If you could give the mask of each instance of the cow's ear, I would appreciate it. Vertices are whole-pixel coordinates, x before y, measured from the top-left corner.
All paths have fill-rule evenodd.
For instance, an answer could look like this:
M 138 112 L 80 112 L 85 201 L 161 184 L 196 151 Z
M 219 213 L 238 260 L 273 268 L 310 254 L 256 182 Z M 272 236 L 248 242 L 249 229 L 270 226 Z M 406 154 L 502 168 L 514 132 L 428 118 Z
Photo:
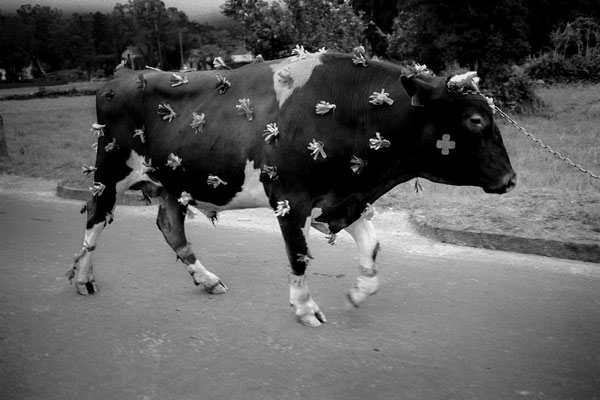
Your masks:
M 416 106 L 424 106 L 429 102 L 433 100 L 438 100 L 444 96 L 447 92 L 447 88 L 445 82 L 440 79 L 436 79 L 429 76 L 425 77 L 425 76 L 416 75 L 409 77 L 403 75 L 400 79 L 404 88 L 411 99 L 411 105 Z

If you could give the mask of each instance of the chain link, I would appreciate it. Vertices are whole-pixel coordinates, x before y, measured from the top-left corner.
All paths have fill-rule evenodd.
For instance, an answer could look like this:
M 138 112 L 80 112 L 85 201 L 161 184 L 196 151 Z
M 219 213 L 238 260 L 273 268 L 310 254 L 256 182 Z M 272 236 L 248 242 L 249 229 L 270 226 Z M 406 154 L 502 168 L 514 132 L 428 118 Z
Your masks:
M 524 135 L 534 142 L 541 146 L 553 155 L 569 165 L 583 173 L 585 173 L 589 175 L 596 180 L 600 180 L 600 177 L 589 170 L 585 169 L 580 165 L 575 163 L 571 160 L 552 148 L 544 143 L 539 139 L 532 134 L 528 132 L 523 128 L 516 122 L 506 113 L 496 106 L 494 106 L 495 110 L 512 125 Z

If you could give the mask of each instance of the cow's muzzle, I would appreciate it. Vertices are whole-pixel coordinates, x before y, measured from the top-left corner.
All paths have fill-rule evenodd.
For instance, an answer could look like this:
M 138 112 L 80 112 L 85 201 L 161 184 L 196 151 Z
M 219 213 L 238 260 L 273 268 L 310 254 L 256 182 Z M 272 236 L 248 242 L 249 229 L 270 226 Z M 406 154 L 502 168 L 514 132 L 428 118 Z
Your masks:
M 507 193 L 511 191 L 516 187 L 517 181 L 517 177 L 515 172 L 511 170 L 511 173 L 507 174 L 501 181 L 498 185 L 488 187 L 483 189 L 486 193 L 501 194 Z

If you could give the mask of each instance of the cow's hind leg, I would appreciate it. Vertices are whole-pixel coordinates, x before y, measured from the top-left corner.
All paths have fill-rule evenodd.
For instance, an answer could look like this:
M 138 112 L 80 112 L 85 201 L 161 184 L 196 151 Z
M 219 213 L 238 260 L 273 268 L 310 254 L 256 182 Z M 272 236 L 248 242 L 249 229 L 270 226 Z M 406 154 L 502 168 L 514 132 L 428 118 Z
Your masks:
M 377 254 L 380 248 L 374 227 L 371 221 L 363 217 L 356 221 L 345 229 L 354 239 L 359 251 L 359 262 L 358 275 L 356 279 L 355 286 L 348 292 L 348 299 L 353 305 L 357 307 L 371 295 L 375 294 L 379 289 L 379 281 L 375 264 Z
M 164 191 L 161 196 L 159 209 L 157 219 L 157 224 L 164 236 L 167 242 L 173 249 L 177 255 L 183 262 L 192 276 L 196 285 L 203 285 L 208 292 L 214 294 L 225 293 L 228 289 L 220 280 L 217 276 L 205 268 L 196 257 L 190 245 L 187 241 L 185 234 L 184 225 L 186 207 L 178 203 L 177 197 Z
M 112 219 L 112 213 L 116 200 L 116 196 L 113 188 L 106 188 L 103 192 L 95 196 L 87 202 L 84 209 L 87 213 L 87 220 L 82 249 L 75 257 L 74 263 L 72 269 L 67 272 L 67 277 L 70 282 L 75 281 L 77 292 L 82 295 L 92 294 L 98 291 L 93 272 L 92 253 L 96 247 L 98 238 L 105 227 Z

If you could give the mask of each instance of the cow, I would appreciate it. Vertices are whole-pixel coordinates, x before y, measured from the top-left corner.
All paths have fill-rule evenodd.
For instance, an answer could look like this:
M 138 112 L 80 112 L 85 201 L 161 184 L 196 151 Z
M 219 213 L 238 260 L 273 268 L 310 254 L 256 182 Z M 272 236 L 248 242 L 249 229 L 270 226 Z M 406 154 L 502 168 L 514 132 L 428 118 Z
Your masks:
M 516 177 L 493 117 L 493 104 L 476 89 L 475 78 L 469 74 L 468 84 L 435 76 L 419 66 L 410 69 L 391 63 L 370 60 L 362 54 L 309 53 L 298 47 L 292 58 L 256 63 L 237 69 L 174 73 L 148 70 L 131 72 L 106 83 L 96 97 L 97 120 L 92 129 L 98 135 L 95 167 L 86 167 L 95 174 L 91 200 L 86 203 L 87 219 L 83 246 L 68 274 L 82 296 L 98 291 L 92 268 L 92 254 L 102 231 L 112 219 L 117 196 L 128 189 L 141 190 L 146 198 L 159 198 L 157 224 L 167 242 L 192 276 L 195 284 L 214 294 L 227 292 L 227 286 L 201 263 L 185 237 L 184 222 L 188 210 L 200 210 L 214 222 L 219 211 L 270 206 L 278 220 L 290 264 L 289 297 L 299 323 L 317 327 L 327 319 L 308 289 L 305 272 L 311 257 L 306 241 L 311 226 L 333 238 L 343 229 L 357 242 L 359 265 L 355 282 L 346 297 L 357 307 L 380 287 L 375 261 L 380 247 L 371 219 L 373 202 L 396 186 L 417 177 L 444 184 L 477 186 L 490 193 L 506 193 L 516 185 Z

